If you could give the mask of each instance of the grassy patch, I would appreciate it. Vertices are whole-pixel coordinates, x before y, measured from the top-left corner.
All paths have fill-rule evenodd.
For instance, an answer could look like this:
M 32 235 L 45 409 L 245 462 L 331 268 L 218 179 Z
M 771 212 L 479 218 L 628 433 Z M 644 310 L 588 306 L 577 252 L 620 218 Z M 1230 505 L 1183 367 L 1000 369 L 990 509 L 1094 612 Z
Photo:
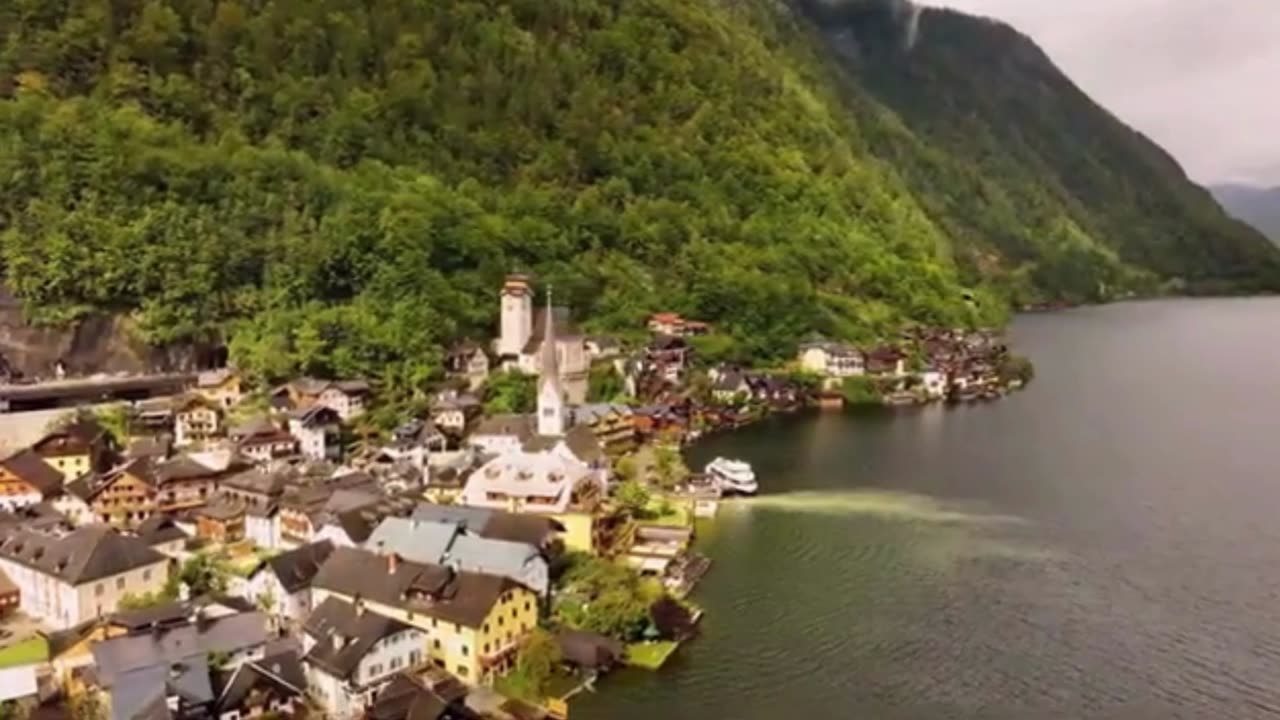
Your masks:
M 674 653 L 679 646 L 679 642 L 671 641 L 649 642 L 634 643 L 626 646 L 626 653 L 625 660 L 628 665 L 650 670 L 659 670 Z
M 656 495 L 650 502 L 643 513 L 637 516 L 637 520 L 649 524 L 678 527 L 690 527 L 693 523 L 693 517 L 687 500 L 669 500 Z
M 42 636 L 34 636 L 28 640 L 0 649 L 0 669 L 27 665 L 42 662 L 48 659 L 48 643 Z

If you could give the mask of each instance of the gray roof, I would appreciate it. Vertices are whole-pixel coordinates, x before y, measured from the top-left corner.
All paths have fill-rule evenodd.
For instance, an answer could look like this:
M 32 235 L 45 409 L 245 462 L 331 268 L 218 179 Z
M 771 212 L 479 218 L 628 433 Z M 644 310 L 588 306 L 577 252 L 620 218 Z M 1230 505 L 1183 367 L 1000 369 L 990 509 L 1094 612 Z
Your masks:
M 100 677 L 109 688 L 117 678 L 132 671 L 158 665 L 166 667 L 204 657 L 213 652 L 230 654 L 251 649 L 264 644 L 267 639 L 266 619 L 262 613 L 256 611 L 198 620 L 179 625 L 162 626 L 154 631 L 108 639 L 93 645 L 92 651 Z
M 222 689 L 217 701 L 218 714 L 242 708 L 246 700 L 255 692 L 282 698 L 289 697 L 300 697 L 306 693 L 307 684 L 303 668 L 296 652 L 289 651 L 267 657 L 261 660 L 246 662 L 237 667 Z
M 173 518 L 164 514 L 155 514 L 143 521 L 136 530 L 138 537 L 151 546 L 172 541 L 189 539 L 189 535 L 178 526 Z
M 592 464 L 600 461 L 605 457 L 603 449 L 599 440 L 587 425 L 576 425 L 568 430 L 563 436 L 548 436 L 536 435 L 525 439 L 522 443 L 522 448 L 527 452 L 537 452 L 553 449 L 562 439 L 574 456 L 583 463 Z
M 617 414 L 630 417 L 633 413 L 632 407 L 624 404 L 602 403 L 588 404 L 576 406 L 573 410 L 573 418 L 575 423 L 582 424 L 591 424 L 612 414 Z
M 310 586 L 312 579 L 332 552 L 333 546 L 329 540 L 304 545 L 266 560 L 253 571 L 255 575 L 264 568 L 270 568 L 286 591 L 290 593 L 296 592 Z
M 444 566 L 398 559 L 393 573 L 390 559 L 369 551 L 337 547 L 315 578 L 313 586 L 352 596 L 356 595 L 427 616 L 471 627 L 479 627 L 503 592 L 518 585 L 507 577 L 463 571 L 458 573 Z
M 349 678 L 362 659 L 378 641 L 397 633 L 415 629 L 410 626 L 372 611 L 359 609 L 354 605 L 330 595 L 306 620 L 304 631 L 317 641 L 304 659 L 329 673 L 343 679 Z
M 167 562 L 167 558 L 136 537 L 124 536 L 107 526 L 92 525 L 82 527 L 62 537 L 55 537 L 20 528 L 6 528 L 0 531 L 0 554 L 13 561 L 76 585 L 111 576 L 153 564 Z
M 542 516 L 511 513 L 483 508 L 420 503 L 414 510 L 410 517 L 420 520 L 434 522 L 454 522 L 483 537 L 526 543 L 542 547 L 556 532 L 565 529 L 555 521 Z
M 369 537 L 366 545 L 371 549 L 394 552 L 409 560 L 424 563 L 438 563 L 448 551 L 455 538 L 462 530 L 458 523 L 428 521 L 412 518 L 388 517 L 381 522 Z

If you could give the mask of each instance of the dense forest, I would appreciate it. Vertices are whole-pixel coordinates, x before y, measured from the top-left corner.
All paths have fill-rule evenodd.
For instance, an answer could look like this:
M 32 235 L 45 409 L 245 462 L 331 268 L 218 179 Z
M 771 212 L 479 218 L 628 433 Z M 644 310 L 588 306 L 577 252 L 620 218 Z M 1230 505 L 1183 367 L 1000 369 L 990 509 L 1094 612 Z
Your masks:
M 396 389 L 420 388 L 437 369 L 441 346 L 458 336 L 491 334 L 499 279 L 513 268 L 530 271 L 555 289 L 589 330 L 637 328 L 649 311 L 672 310 L 715 323 L 734 353 L 763 360 L 788 355 L 807 334 L 870 339 L 910 322 L 953 325 L 1000 324 L 1012 302 L 1056 297 L 1085 300 L 1170 287 L 1248 291 L 1280 288 L 1280 253 L 1218 210 L 1162 153 L 1087 101 L 1027 40 L 996 24 L 927 12 L 913 48 L 905 48 L 901 12 L 825 14 L 842 3 L 686 0 L 10 0 L 0 4 L 0 253 L 5 283 L 38 322 L 63 323 L 97 311 L 129 314 L 150 343 L 225 340 L 239 365 L 271 378 L 294 372 L 371 376 Z M 1026 84 L 999 83 L 1005 73 L 1027 74 Z

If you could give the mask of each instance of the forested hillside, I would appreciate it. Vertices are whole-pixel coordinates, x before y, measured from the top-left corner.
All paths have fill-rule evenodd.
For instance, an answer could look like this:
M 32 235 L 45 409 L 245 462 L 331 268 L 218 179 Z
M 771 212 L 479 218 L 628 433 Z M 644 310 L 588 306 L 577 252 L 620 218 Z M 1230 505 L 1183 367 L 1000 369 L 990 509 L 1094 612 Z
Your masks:
M 130 313 L 152 343 L 225 338 L 239 364 L 270 377 L 295 372 L 372 375 L 400 389 L 418 388 L 435 369 L 441 344 L 460 335 L 491 332 L 498 280 L 510 269 L 534 270 L 593 329 L 636 328 L 647 312 L 667 308 L 716 323 L 743 356 L 778 358 L 811 332 L 853 338 L 878 336 L 906 322 L 967 324 L 1000 322 L 1011 295 L 1092 298 L 1182 279 L 1198 287 L 1253 290 L 1280 287 L 1277 253 L 1222 213 L 1161 154 L 1087 102 L 1027 41 L 998 26 L 929 13 L 913 51 L 903 54 L 900 27 L 878 15 L 836 18 L 867 52 L 830 54 L 808 19 L 768 0 L 378 0 L 10 0 L 0 4 L 0 244 L 5 282 L 41 322 L 66 322 L 94 309 Z M 990 88 L 946 64 L 1004 68 L 1012 59 L 1040 69 L 1030 86 Z M 930 85 L 895 95 L 899 78 Z M 1059 96 L 1069 99 L 1073 115 L 1060 117 Z M 974 93 L 991 98 L 973 112 Z

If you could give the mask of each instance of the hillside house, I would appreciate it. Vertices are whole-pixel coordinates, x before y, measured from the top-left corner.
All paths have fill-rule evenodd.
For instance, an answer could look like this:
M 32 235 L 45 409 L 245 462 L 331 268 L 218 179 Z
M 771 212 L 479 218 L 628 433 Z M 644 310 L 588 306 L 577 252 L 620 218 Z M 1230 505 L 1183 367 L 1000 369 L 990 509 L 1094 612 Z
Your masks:
M 293 411 L 288 416 L 289 434 L 296 439 L 301 453 L 306 458 L 312 460 L 324 460 L 337 459 L 341 454 L 340 438 L 341 430 L 341 417 L 336 410 L 324 405 L 313 405 L 302 409 Z
M 79 418 L 48 433 L 34 444 L 31 449 L 62 474 L 64 481 L 70 481 L 90 472 L 104 470 L 110 464 L 117 449 L 114 438 L 102 425 L 92 418 Z
M 24 449 L 13 453 L 0 460 L 0 510 L 12 511 L 20 508 L 32 506 L 47 500 L 51 500 L 63 494 L 64 475 L 33 450 Z
M 179 399 L 174 406 L 174 443 L 177 448 L 205 442 L 221 436 L 223 432 L 223 407 L 198 394 L 192 394 Z
M 242 379 L 237 371 L 227 368 L 198 373 L 195 392 L 215 405 L 227 410 L 239 403 L 243 396 Z
M 490 361 L 488 355 L 481 346 L 468 339 L 465 339 L 449 348 L 445 355 L 445 367 L 447 376 L 465 381 L 469 390 L 474 391 L 479 389 L 488 378 L 490 370 Z

